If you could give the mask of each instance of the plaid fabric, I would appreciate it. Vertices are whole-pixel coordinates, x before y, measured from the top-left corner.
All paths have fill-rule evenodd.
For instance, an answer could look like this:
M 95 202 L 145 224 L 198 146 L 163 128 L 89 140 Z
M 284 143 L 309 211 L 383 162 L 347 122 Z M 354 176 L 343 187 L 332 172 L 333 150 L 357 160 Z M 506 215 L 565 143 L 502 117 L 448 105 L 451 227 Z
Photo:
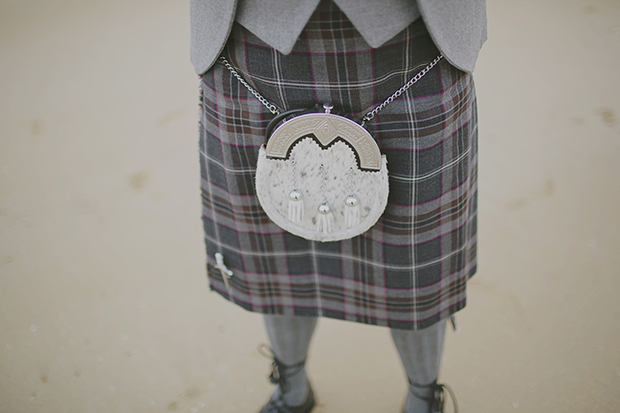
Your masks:
M 455 68 L 444 59 L 432 71 L 382 111 L 367 126 L 388 159 L 390 194 L 387 209 L 377 224 L 366 233 L 349 240 L 323 243 L 308 241 L 283 231 L 266 217 L 255 195 L 254 176 L 259 146 L 264 142 L 264 130 L 273 115 L 219 63 L 201 77 L 200 156 L 203 218 L 207 257 L 207 271 L 211 289 L 246 309 L 260 313 L 326 317 L 409 330 L 426 328 L 466 306 L 466 281 L 476 272 L 477 124 L 473 77 Z M 321 2 L 290 55 L 281 55 L 236 23 L 225 51 L 230 62 L 260 93 L 283 110 L 312 107 L 317 103 L 331 102 L 357 120 L 399 88 L 439 53 L 420 18 L 382 47 L 372 50 L 344 15 L 332 2 Z M 215 261 L 214 253 L 221 252 L 228 268 L 234 272 L 227 289 Z

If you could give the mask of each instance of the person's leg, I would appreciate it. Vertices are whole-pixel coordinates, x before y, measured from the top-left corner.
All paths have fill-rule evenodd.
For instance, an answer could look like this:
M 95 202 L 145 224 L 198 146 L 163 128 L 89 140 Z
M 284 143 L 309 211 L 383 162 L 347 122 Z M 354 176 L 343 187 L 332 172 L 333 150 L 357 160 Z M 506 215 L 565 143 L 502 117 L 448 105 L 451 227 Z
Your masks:
M 430 402 L 436 381 L 438 377 L 443 349 L 446 323 L 446 319 L 443 320 L 425 329 L 415 331 L 391 329 L 393 339 L 400 356 L 410 384 L 408 393 L 404 408 L 404 413 L 431 413 Z
M 303 317 L 272 315 L 265 315 L 265 324 L 275 358 L 278 364 L 279 375 L 285 380 L 277 388 L 272 399 L 281 397 L 288 406 L 296 406 L 304 403 L 310 389 L 305 369 L 305 363 L 311 339 L 317 323 L 317 317 Z

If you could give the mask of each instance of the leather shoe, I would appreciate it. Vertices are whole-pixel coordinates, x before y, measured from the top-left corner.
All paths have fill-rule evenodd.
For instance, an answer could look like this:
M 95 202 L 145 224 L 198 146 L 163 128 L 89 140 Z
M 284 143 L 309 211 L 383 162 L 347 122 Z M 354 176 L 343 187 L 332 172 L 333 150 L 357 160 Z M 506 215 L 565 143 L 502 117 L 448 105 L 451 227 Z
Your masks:
M 315 400 L 312 388 L 310 385 L 308 395 L 306 399 L 303 404 L 295 406 L 290 406 L 286 404 L 281 395 L 278 397 L 270 399 L 268 403 L 261 409 L 259 413 L 309 413 L 313 408 L 315 404 Z
M 437 383 L 436 381 L 429 385 L 423 386 L 418 384 L 414 384 L 411 380 L 408 381 L 412 384 L 417 387 L 432 387 L 432 393 L 430 397 L 423 397 L 410 390 L 414 396 L 420 399 L 428 401 L 430 408 L 431 413 L 445 413 L 445 390 L 447 390 L 451 397 L 453 404 L 454 409 L 454 413 L 458 413 L 458 406 L 455 395 L 450 387 L 444 384 Z M 406 413 L 405 408 L 403 408 L 402 413 Z

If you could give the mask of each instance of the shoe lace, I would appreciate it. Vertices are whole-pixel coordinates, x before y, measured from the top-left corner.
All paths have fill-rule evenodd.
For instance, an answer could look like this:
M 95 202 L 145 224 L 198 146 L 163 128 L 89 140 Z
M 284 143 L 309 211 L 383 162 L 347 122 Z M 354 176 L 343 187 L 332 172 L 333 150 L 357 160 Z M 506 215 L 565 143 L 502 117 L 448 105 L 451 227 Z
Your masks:
M 268 358 L 272 359 L 272 370 L 269 376 L 269 379 L 271 383 L 279 386 L 281 390 L 281 396 L 289 390 L 289 385 L 287 378 L 295 375 L 304 367 L 306 360 L 300 362 L 293 365 L 287 365 L 280 361 L 275 355 L 271 347 L 270 347 L 265 344 L 261 344 L 258 348 L 260 354 Z
M 422 388 L 432 387 L 432 393 L 430 397 L 424 397 L 418 394 L 411 389 L 410 390 L 417 398 L 428 401 L 431 407 L 431 413 L 444 413 L 445 397 L 445 390 L 447 390 L 451 397 L 454 408 L 454 413 L 458 413 L 458 405 L 453 391 L 448 385 L 439 383 L 436 380 L 432 383 L 428 385 L 421 385 L 410 380 L 409 378 L 409 383 L 415 387 Z

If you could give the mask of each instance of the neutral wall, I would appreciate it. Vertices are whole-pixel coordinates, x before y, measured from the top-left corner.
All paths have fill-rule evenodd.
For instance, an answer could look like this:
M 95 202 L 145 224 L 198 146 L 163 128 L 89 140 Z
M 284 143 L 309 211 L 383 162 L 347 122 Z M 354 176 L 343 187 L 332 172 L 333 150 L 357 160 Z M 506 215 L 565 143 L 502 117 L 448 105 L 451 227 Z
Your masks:
M 188 59 L 188 4 L 168 1 L 0 0 L 0 412 L 255 412 L 272 391 L 266 379 L 270 362 L 259 355 L 255 347 L 266 340 L 260 316 L 242 311 L 209 291 L 205 276 L 200 207 L 196 117 L 197 80 Z M 469 285 L 468 307 L 457 315 L 458 333 L 448 332 L 441 379 L 456 391 L 461 412 L 620 412 L 620 235 L 620 109 L 618 65 L 620 61 L 620 2 L 609 0 L 489 1 L 489 36 L 476 69 L 480 116 L 479 270 Z M 407 387 L 387 329 L 321 319 L 308 367 L 321 404 L 315 412 L 398 412 Z

